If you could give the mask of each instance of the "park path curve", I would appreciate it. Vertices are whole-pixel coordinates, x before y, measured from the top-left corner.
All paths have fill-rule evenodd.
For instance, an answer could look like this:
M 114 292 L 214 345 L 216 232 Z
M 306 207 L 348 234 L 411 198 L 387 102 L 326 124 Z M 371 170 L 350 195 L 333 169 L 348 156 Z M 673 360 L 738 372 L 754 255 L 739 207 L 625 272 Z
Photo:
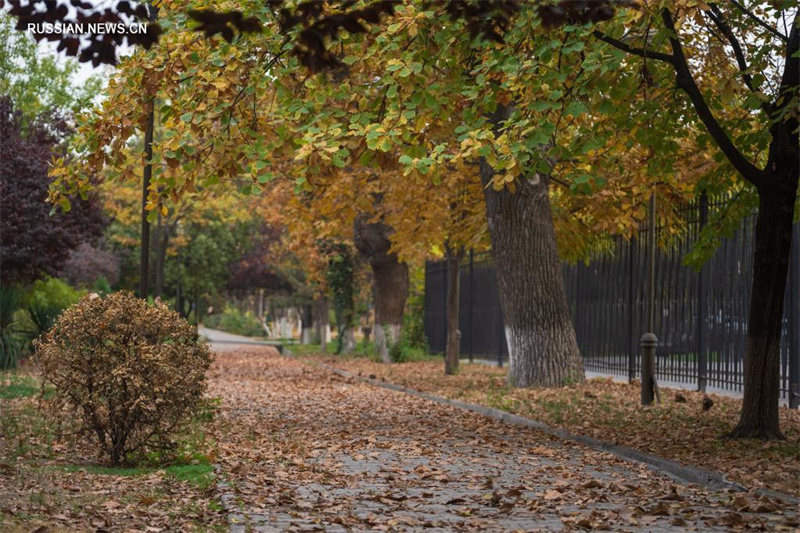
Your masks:
M 640 465 L 549 436 L 534 429 L 511 426 L 488 418 L 347 378 L 278 354 L 273 348 L 245 346 L 219 352 L 210 373 L 210 395 L 221 399 L 214 432 L 220 449 L 217 460 L 223 480 L 222 495 L 233 531 L 362 531 L 366 530 L 515 531 L 608 528 L 633 531 L 666 531 L 794 528 L 798 525 L 796 508 L 763 497 L 714 491 L 675 482 Z

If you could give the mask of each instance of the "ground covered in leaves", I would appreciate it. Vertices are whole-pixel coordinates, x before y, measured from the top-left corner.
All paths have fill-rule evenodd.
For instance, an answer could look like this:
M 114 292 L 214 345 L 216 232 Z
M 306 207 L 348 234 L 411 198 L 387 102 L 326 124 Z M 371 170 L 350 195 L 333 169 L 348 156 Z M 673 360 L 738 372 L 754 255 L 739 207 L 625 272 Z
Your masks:
M 586 435 L 725 474 L 731 480 L 752 488 L 766 488 L 800 496 L 800 411 L 780 408 L 781 427 L 787 439 L 784 443 L 746 440 L 726 440 L 719 437 L 736 426 L 741 400 L 708 394 L 713 404 L 706 412 L 703 407 L 707 395 L 691 391 L 662 389 L 662 403 L 648 407 L 641 407 L 639 385 L 613 382 L 609 377 L 555 389 L 513 389 L 506 385 L 507 370 L 483 364 L 462 364 L 457 375 L 445 376 L 441 359 L 387 365 L 365 358 L 313 355 L 311 361 L 322 361 L 366 377 L 373 377 L 432 394 L 509 411 L 578 434 Z
M 181 436 L 179 449 L 168 457 L 150 457 L 129 468 L 112 468 L 65 423 L 60 427 L 43 416 L 37 405 L 39 385 L 33 372 L 24 369 L 11 373 L 0 373 L 0 531 L 107 531 L 226 530 L 225 516 L 215 493 L 215 481 L 212 464 L 214 447 L 205 431 L 211 416 L 199 417 L 189 425 Z
M 751 493 L 716 492 L 678 483 L 645 467 L 528 429 L 504 424 L 481 416 L 334 374 L 310 362 L 281 356 L 272 348 L 227 346 L 209 371 L 209 394 L 214 416 L 199 416 L 181 437 L 181 449 L 174 458 L 154 457 L 131 468 L 111 468 L 66 425 L 58 428 L 41 416 L 35 399 L 39 386 L 32 372 L 0 373 L 0 531 L 91 530 L 116 531 L 209 530 L 414 530 L 428 527 L 474 531 L 583 529 L 654 530 L 797 529 L 800 525 L 797 505 Z M 635 420 L 635 410 L 611 382 L 599 382 L 553 391 L 510 391 L 503 386 L 501 370 L 469 365 L 456 377 L 444 377 L 438 364 L 422 362 L 385 366 L 367 361 L 334 359 L 338 366 L 428 391 L 521 412 L 547 422 L 666 455 L 675 454 L 681 442 L 692 463 L 716 468 L 705 449 L 701 428 L 721 428 L 736 409 L 723 398 L 697 422 L 700 397 L 687 393 L 686 403 L 670 404 L 637 413 L 649 422 Z M 749 465 L 755 480 L 765 482 L 764 473 L 792 468 L 792 456 L 773 467 L 772 455 L 781 449 L 752 444 L 752 449 L 719 447 L 719 455 L 744 454 L 767 457 Z M 697 433 L 694 443 L 661 428 L 677 418 L 688 435 Z M 598 421 L 619 419 L 613 433 Z M 649 440 L 644 436 L 646 423 L 651 423 Z
M 219 463 L 225 487 L 222 495 L 234 530 L 404 530 L 428 527 L 476 531 L 611 528 L 618 530 L 658 530 L 794 529 L 799 526 L 796 506 L 748 493 L 711 492 L 698 487 L 679 484 L 642 466 L 554 438 L 535 430 L 513 426 L 406 394 L 379 388 L 267 350 L 250 349 L 221 352 L 211 370 L 211 395 L 222 398 L 214 433 L 219 449 Z

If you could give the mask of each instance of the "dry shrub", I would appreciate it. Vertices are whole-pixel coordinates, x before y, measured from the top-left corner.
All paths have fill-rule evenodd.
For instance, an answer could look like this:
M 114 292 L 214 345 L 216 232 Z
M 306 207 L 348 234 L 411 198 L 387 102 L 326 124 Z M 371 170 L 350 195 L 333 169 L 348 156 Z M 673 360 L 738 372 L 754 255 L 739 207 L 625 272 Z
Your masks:
M 129 453 L 172 446 L 170 437 L 191 412 L 198 407 L 206 388 L 205 372 L 213 360 L 208 345 L 199 340 L 196 330 L 163 302 L 152 305 L 124 290 L 105 297 L 89 295 L 63 313 L 54 326 L 37 344 L 36 362 L 42 374 L 43 382 L 53 384 L 56 391 L 52 407 L 63 416 L 65 409 L 74 414 L 89 438 L 96 441 L 115 465 L 123 462 Z

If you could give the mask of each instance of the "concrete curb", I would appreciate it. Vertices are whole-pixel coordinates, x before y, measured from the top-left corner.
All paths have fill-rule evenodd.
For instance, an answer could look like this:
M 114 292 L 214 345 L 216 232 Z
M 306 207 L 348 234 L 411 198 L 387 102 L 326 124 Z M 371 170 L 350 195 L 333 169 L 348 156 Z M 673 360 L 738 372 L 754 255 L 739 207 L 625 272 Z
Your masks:
M 683 465 L 678 462 L 636 450 L 628 447 L 610 443 L 586 436 L 573 434 L 561 429 L 550 427 L 540 422 L 504 411 L 480 405 L 450 399 L 422 392 L 392 383 L 357 375 L 350 372 L 321 362 L 309 361 L 311 363 L 343 377 L 355 379 L 379 387 L 411 395 L 437 403 L 451 406 L 514 425 L 532 428 L 566 441 L 576 442 L 595 450 L 610 453 L 630 462 L 637 462 L 643 464 L 653 471 L 685 483 L 692 483 L 715 490 L 729 490 L 742 492 L 750 490 L 741 484 L 727 480 L 723 474 L 691 466 Z M 800 498 L 779 492 L 766 489 L 755 489 L 756 494 L 779 499 L 789 503 L 800 504 Z

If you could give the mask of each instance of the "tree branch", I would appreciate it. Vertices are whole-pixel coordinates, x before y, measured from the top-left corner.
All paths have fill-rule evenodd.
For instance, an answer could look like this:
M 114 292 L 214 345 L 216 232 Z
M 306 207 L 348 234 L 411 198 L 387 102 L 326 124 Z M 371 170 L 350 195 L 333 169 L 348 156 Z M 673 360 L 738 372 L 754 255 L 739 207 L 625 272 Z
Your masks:
M 740 2 L 736 0 L 729 0 L 733 5 L 757 24 L 784 42 L 788 42 L 789 38 L 785 35 L 781 33 L 775 28 L 774 28 L 758 17 L 749 10 Z
M 596 29 L 593 34 L 596 38 L 607 43 L 624 52 L 646 58 L 654 59 L 668 63 L 674 64 L 674 60 L 673 56 L 655 51 L 650 49 L 633 47 L 617 39 L 611 37 Z
M 719 8 L 716 4 L 710 4 L 710 11 L 705 12 L 708 17 L 712 20 L 720 31 L 727 39 L 733 51 L 739 70 L 742 72 L 745 83 L 750 90 L 754 92 L 759 89 L 754 86 L 752 76 L 747 72 L 748 66 L 742 49 L 740 44 Z
M 772 139 L 769 149 L 765 174 L 774 176 L 778 167 L 786 165 L 790 168 L 795 180 L 800 172 L 800 143 L 799 139 L 800 121 L 795 114 L 789 112 L 797 107 L 797 93 L 800 86 L 800 58 L 798 54 L 800 50 L 800 29 L 798 25 L 800 18 L 800 10 L 795 15 L 791 33 L 786 45 L 784 69 L 776 101 L 772 106 L 772 112 L 770 128 Z
M 676 85 L 687 94 L 702 122 L 725 156 L 732 165 L 745 179 L 758 187 L 761 182 L 761 171 L 743 156 L 728 136 L 713 114 L 695 81 L 692 75 L 684 52 L 676 31 L 672 14 L 668 8 L 662 8 L 661 13 L 665 26 L 669 34 L 669 39 L 673 53 L 672 60 L 676 73 Z

